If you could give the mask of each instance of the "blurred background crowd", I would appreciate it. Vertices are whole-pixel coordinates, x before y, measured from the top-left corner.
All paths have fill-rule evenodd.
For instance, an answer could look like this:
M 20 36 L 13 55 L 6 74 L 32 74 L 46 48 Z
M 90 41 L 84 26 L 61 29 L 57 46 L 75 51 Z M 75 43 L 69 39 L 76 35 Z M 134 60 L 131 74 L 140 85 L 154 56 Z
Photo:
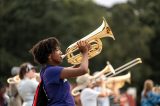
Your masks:
M 108 69 L 104 71 L 104 70 L 96 72 L 92 75 L 91 76 L 90 72 L 84 75 L 80 76 L 76 78 L 76 82 L 71 84 L 71 94 L 73 95 L 75 102 L 76 106 L 88 106 L 92 105 L 97 106 L 137 106 L 137 90 L 135 87 L 129 87 L 125 88 L 126 84 L 126 82 L 130 83 L 131 77 L 130 72 L 127 73 L 129 74 L 117 76 L 107 78 L 105 75 L 106 73 L 110 72 L 110 70 L 107 65 Z M 37 71 L 36 67 L 29 63 L 30 62 L 25 62 L 19 67 L 15 67 L 12 69 L 12 73 L 15 73 L 14 77 L 8 78 L 7 80 L 7 84 L 3 83 L 5 82 L 0 82 L 0 106 L 32 106 L 33 101 L 37 86 L 41 79 L 40 78 L 40 74 L 35 71 Z M 138 106 L 159 106 L 160 104 L 160 86 L 155 85 L 153 81 L 150 79 L 146 79 L 143 85 L 143 88 L 140 95 L 140 104 L 138 104 Z

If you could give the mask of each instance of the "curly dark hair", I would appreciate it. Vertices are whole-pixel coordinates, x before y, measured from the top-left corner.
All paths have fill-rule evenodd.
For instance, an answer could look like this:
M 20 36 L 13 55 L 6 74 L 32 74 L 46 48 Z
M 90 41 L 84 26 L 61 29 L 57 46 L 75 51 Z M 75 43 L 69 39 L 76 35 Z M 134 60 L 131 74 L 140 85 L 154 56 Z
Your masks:
M 30 51 L 31 54 L 33 55 L 34 59 L 35 62 L 40 64 L 43 65 L 47 64 L 48 60 L 49 53 L 50 55 L 54 50 L 55 52 L 56 48 L 60 46 L 60 44 L 58 40 L 54 37 L 52 37 L 39 41 L 37 44 L 36 43 Z

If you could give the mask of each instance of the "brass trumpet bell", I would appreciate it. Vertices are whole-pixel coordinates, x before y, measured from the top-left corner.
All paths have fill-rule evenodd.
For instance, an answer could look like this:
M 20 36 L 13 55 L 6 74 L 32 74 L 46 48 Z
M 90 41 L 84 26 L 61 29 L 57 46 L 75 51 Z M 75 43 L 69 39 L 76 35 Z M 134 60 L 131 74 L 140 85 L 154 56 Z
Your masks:
M 7 82 L 10 84 L 18 84 L 21 80 L 19 76 L 20 75 L 17 75 L 13 77 L 7 79 Z M 40 73 L 35 73 L 35 77 L 33 79 L 35 78 L 36 81 L 40 82 Z
M 106 37 L 110 37 L 114 39 L 115 39 L 111 30 L 105 19 L 106 18 L 103 18 L 103 22 L 102 22 L 101 26 L 91 33 L 85 37 L 79 40 L 84 40 L 88 42 L 91 46 L 91 48 L 88 53 L 89 57 L 89 59 L 97 55 L 101 52 L 102 48 L 102 43 L 100 39 L 101 38 Z M 80 64 L 82 59 L 82 54 L 78 52 L 78 54 L 77 51 L 78 51 L 77 42 L 76 42 L 72 44 L 66 49 L 66 54 L 61 57 L 65 58 L 63 57 L 67 56 L 67 59 L 68 63 L 73 64 Z
M 131 73 L 129 72 L 125 75 L 117 76 L 108 78 L 107 80 L 106 78 L 106 85 L 108 88 L 112 88 L 113 84 L 114 83 L 115 83 L 114 86 L 119 89 L 120 88 L 121 88 L 125 85 L 125 81 L 126 82 L 130 83 L 131 77 Z
M 106 74 L 109 73 L 115 74 L 115 71 L 111 64 L 110 65 L 109 61 L 107 61 L 107 65 L 99 72 L 96 72 L 98 73 L 94 75 L 93 78 L 96 79 L 100 78 L 101 76 Z
M 105 74 L 110 72 L 114 74 L 115 72 L 113 68 L 109 62 L 107 62 L 107 64 L 101 71 L 96 73 L 96 74 L 92 76 L 88 74 L 83 75 L 78 77 L 76 81 L 78 84 L 78 86 L 74 88 L 73 88 L 71 92 L 73 96 L 76 96 L 80 94 L 80 90 L 84 89 L 85 87 L 86 89 L 87 81 L 86 79 L 91 79 L 91 83 L 95 83 L 100 77 L 101 79 L 101 76 Z
M 17 75 L 13 77 L 7 79 L 7 82 L 10 84 L 18 84 L 20 81 L 19 75 Z

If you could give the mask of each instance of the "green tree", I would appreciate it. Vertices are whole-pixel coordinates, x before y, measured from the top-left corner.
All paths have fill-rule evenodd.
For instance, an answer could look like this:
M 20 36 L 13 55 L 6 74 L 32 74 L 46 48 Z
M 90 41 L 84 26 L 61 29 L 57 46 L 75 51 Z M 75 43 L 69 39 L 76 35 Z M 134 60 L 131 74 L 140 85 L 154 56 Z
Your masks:
M 73 0 L 54 0 L 56 1 L 50 0 L 19 0 L 0 0 L 0 24 L 1 30 L 0 28 L 1 39 L 0 37 L 1 43 L 0 49 L 1 57 L 1 65 L 0 69 L 4 76 L 10 76 L 10 70 L 14 65 L 19 66 L 22 62 L 29 61 L 33 63 L 33 59 L 31 55 L 28 51 L 31 49 L 32 45 L 42 39 L 47 37 L 54 36 L 58 38 L 62 43 L 62 48 L 63 52 L 69 45 L 90 33 L 94 28 L 96 28 L 100 18 L 104 15 L 105 9 L 95 5 L 92 1 L 88 0 L 77 1 Z

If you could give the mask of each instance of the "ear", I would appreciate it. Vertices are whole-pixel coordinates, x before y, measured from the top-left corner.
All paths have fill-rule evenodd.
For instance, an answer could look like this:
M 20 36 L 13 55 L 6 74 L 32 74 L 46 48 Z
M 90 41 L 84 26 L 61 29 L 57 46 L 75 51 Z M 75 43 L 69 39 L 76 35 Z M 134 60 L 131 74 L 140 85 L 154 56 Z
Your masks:
M 48 57 L 48 62 L 52 62 L 52 58 L 51 53 Z

